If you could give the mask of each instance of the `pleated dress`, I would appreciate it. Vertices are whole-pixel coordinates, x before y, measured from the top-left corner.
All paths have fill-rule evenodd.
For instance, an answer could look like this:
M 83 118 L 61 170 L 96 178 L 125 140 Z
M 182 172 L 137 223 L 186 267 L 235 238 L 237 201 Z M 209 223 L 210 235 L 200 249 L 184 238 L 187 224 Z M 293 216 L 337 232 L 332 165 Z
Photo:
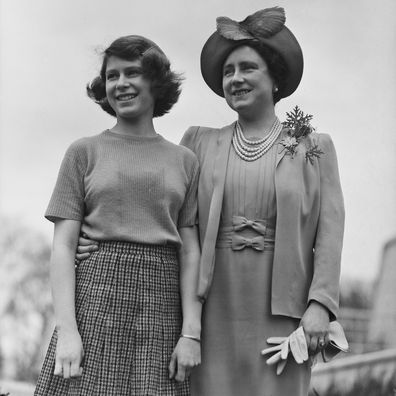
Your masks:
M 191 377 L 191 396 L 307 396 L 310 377 L 310 369 L 307 364 L 298 365 L 290 358 L 281 376 L 276 376 L 276 366 L 269 366 L 265 363 L 267 358 L 260 355 L 261 350 L 269 346 L 265 341 L 272 336 L 287 336 L 298 327 L 299 320 L 282 316 L 271 315 L 271 283 L 274 247 L 276 211 L 275 176 L 276 156 L 280 146 L 276 143 L 268 152 L 256 161 L 248 162 L 239 158 L 231 146 L 227 171 L 219 232 L 217 241 L 213 282 L 203 310 L 202 347 L 202 365 L 194 370 Z

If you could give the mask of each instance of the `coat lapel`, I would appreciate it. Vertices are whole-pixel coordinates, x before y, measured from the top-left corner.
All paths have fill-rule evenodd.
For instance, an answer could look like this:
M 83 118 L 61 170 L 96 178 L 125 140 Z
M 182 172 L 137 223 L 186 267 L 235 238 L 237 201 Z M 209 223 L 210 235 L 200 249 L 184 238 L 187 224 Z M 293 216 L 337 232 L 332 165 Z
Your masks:
M 286 151 L 282 145 L 280 143 L 285 137 L 287 133 L 288 129 L 284 127 L 280 135 L 279 142 L 277 145 L 278 146 L 277 149 L 276 168 L 277 167 L 281 160 L 282 160 L 286 153 Z
M 200 271 L 199 288 L 198 293 L 201 298 L 206 298 L 213 275 L 215 250 L 223 199 L 226 173 L 231 143 L 234 127 L 234 123 L 219 130 L 217 139 L 216 156 L 213 171 L 213 192 L 209 209 L 208 222 L 202 248 Z
M 213 198 L 217 195 L 221 196 L 221 202 L 223 196 L 224 190 L 225 180 L 231 143 L 232 138 L 235 124 L 234 123 L 219 130 L 218 134 L 216 159 L 214 164 L 213 179 L 213 184 L 214 188 L 213 193 Z M 221 209 L 216 206 L 220 213 Z

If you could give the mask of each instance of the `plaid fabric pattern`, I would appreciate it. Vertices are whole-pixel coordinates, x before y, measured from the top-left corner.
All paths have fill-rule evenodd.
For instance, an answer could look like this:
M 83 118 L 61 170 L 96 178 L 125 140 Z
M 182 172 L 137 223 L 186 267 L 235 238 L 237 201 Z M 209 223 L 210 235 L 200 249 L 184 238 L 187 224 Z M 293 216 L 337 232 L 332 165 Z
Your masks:
M 181 330 L 181 310 L 179 288 L 179 270 L 176 249 L 172 247 L 138 244 L 126 242 L 104 242 L 90 258 L 81 262 L 76 269 L 76 313 L 79 330 L 83 341 L 84 350 L 83 377 L 67 380 L 53 375 L 57 335 L 55 330 L 46 356 L 34 395 L 69 396 L 81 395 L 88 396 L 119 396 L 142 395 L 180 396 L 189 395 L 189 380 L 179 383 L 168 378 L 168 367 L 171 355 L 176 344 Z

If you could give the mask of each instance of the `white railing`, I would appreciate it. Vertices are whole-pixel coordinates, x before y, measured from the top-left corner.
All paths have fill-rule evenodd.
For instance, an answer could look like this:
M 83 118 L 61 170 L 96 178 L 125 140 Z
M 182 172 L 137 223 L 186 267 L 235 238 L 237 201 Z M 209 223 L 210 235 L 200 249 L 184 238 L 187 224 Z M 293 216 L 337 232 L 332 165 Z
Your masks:
M 0 393 L 4 393 L 5 394 L 9 393 L 10 395 L 11 396 L 32 396 L 35 388 L 34 385 L 26 383 L 13 381 L 0 380 Z
M 334 382 L 340 391 L 348 391 L 356 382 L 369 376 L 374 379 L 380 379 L 382 383 L 390 379 L 396 372 L 396 349 L 385 350 L 346 357 L 336 359 L 328 363 L 320 363 L 315 366 L 312 373 L 311 387 L 315 389 L 319 394 L 327 389 Z

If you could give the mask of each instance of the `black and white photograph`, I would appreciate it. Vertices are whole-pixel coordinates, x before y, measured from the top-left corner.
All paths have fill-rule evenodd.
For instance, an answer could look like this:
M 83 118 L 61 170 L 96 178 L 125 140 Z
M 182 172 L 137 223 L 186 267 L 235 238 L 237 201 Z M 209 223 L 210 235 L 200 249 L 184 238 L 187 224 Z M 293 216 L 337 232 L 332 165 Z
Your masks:
M 195 2 L 187 0 L 149 1 L 121 0 L 0 0 L 0 396 L 396 396 L 396 49 L 396 1 L 348 0 L 341 2 L 321 0 L 222 0 Z

